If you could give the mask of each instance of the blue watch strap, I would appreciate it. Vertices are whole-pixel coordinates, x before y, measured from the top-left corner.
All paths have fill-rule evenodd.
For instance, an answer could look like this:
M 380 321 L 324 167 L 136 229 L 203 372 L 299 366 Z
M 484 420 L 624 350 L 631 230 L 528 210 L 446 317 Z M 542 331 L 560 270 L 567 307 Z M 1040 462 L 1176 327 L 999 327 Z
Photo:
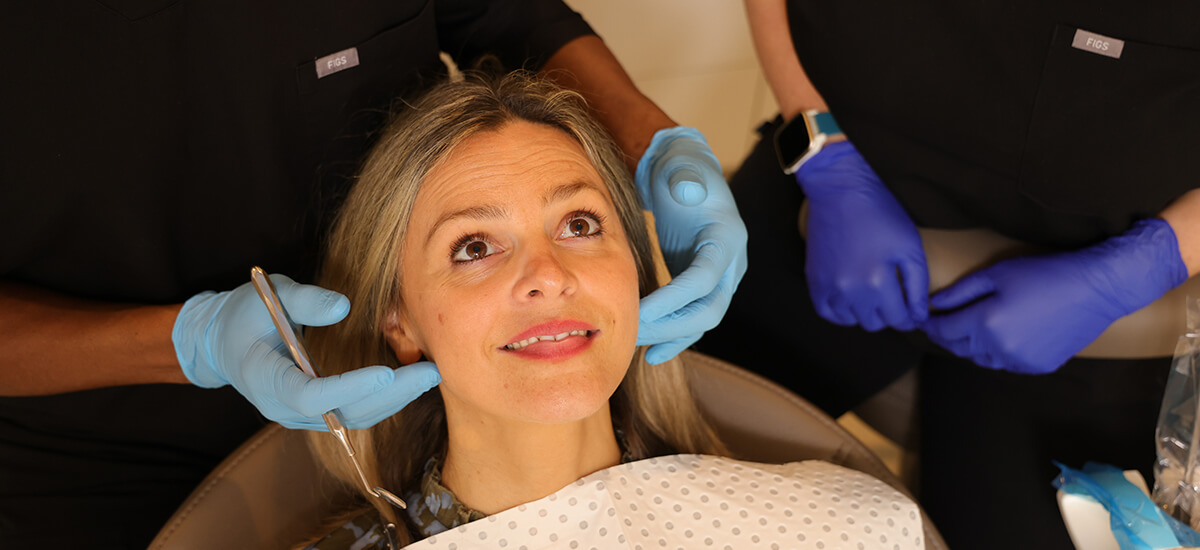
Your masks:
M 816 127 L 816 133 L 822 133 L 831 136 L 843 133 L 831 113 L 827 111 L 820 112 L 813 116 L 812 120 Z

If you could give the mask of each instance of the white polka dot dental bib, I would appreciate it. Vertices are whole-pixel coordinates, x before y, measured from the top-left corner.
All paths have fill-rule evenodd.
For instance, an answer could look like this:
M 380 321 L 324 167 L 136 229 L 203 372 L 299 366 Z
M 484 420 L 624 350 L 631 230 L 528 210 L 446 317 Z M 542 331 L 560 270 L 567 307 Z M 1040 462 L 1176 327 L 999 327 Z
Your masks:
M 569 549 L 687 549 L 862 550 L 869 549 L 903 550 L 924 548 L 921 517 L 917 505 L 889 485 L 865 474 L 821 461 L 809 461 L 779 465 L 753 463 L 702 455 L 676 455 L 623 464 L 591 474 L 544 498 L 435 535 L 406 547 L 463 550 L 486 547 L 516 550 Z

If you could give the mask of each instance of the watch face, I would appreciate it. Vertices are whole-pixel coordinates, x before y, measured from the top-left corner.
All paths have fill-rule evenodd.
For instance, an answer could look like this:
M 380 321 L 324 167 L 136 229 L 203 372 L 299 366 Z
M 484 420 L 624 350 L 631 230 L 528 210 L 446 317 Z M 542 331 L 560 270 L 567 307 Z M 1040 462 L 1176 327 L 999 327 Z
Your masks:
M 774 136 L 775 150 L 782 170 L 786 173 L 791 174 L 797 169 L 797 165 L 808 150 L 811 144 L 809 131 L 807 127 L 806 118 L 802 112 L 777 129 Z

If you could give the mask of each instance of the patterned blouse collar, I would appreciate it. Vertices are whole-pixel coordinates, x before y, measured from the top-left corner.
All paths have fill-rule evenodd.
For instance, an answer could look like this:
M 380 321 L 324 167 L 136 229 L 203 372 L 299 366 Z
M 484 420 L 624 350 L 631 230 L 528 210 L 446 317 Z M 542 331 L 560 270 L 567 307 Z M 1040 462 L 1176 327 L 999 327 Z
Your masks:
M 407 509 L 408 518 L 415 530 L 426 538 L 467 523 L 484 518 L 485 514 L 467 507 L 447 488 L 441 483 L 441 470 L 438 457 L 432 457 L 426 462 L 419 492 L 410 493 L 407 498 L 409 505 Z

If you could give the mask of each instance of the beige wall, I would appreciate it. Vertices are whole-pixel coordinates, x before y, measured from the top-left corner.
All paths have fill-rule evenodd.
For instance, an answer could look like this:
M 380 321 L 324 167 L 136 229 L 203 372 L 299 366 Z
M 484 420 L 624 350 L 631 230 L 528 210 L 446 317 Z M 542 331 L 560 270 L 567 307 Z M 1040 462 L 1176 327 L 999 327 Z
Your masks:
M 758 66 L 751 41 L 742 2 L 733 0 L 565 0 L 572 8 L 581 13 L 605 41 L 630 74 L 638 87 L 680 124 L 697 127 L 705 134 L 726 172 L 736 168 L 755 141 L 754 130 L 761 121 L 777 112 L 777 108 Z

